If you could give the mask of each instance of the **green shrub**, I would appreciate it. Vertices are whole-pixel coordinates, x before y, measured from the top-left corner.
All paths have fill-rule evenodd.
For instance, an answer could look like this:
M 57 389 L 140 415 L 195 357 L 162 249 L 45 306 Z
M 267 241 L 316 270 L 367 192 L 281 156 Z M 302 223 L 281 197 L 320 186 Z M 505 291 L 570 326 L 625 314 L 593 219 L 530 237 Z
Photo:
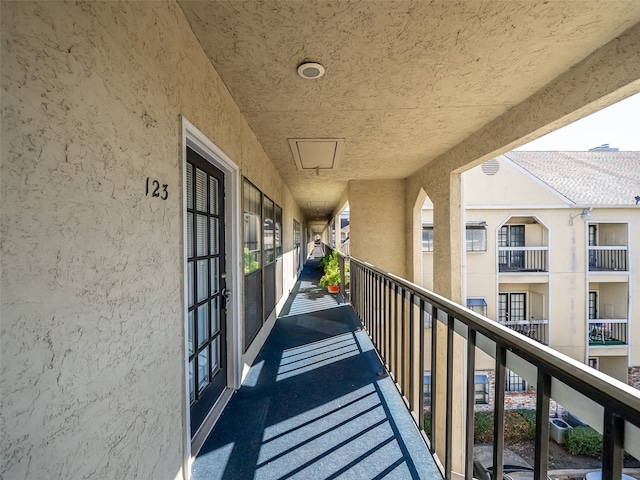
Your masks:
M 528 432 L 527 439 L 535 439 L 536 415 L 536 411 L 528 409 L 519 409 L 515 411 L 523 417 L 526 421 L 528 425 Z
M 474 431 L 474 438 L 476 443 L 493 443 L 493 413 L 489 412 L 479 412 L 475 414 Z
M 520 410 L 509 410 L 505 411 L 505 417 L 504 438 L 508 441 L 518 441 L 529 440 L 535 438 L 535 411 L 522 409 Z M 476 443 L 492 443 L 494 424 L 493 412 L 478 412 L 475 414 L 474 431 L 474 438 Z
M 565 431 L 565 446 L 570 453 L 577 455 L 583 455 L 595 458 L 600 458 L 602 454 L 602 435 L 590 427 L 583 426 L 579 426 Z
M 431 415 L 429 414 L 424 414 L 424 418 L 423 421 L 425 433 L 428 435 L 426 436 L 430 436 L 431 422 Z

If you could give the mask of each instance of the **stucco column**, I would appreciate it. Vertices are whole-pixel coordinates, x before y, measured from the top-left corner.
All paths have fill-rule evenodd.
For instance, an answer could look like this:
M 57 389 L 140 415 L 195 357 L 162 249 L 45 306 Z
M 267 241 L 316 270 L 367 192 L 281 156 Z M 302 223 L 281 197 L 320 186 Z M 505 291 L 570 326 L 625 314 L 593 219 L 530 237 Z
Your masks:
M 434 291 L 458 303 L 463 303 L 462 255 L 464 254 L 463 245 L 463 212 L 460 174 L 441 171 L 425 177 L 425 188 L 434 205 Z M 454 339 L 453 365 L 454 379 L 453 412 L 449 412 L 452 416 L 452 471 L 463 472 L 465 426 L 463 422 L 464 417 L 465 345 L 462 339 L 456 335 Z M 446 361 L 446 345 L 447 327 L 441 323 L 433 321 L 433 326 L 437 329 L 438 345 L 435 369 L 436 373 L 436 412 L 432 412 L 438 434 L 436 444 L 436 452 L 443 463 L 445 458 Z
M 402 277 L 406 277 L 406 238 L 405 234 L 407 213 L 405 207 L 405 180 L 381 180 L 351 181 L 349 202 L 350 208 L 350 246 L 352 256 L 370 263 L 386 271 Z
M 406 252 L 407 256 L 406 263 L 406 278 L 416 284 L 423 285 L 422 270 L 423 272 L 422 257 L 422 207 L 427 196 L 422 185 L 422 177 L 413 176 L 405 180 L 405 209 L 407 213 L 406 224 Z
M 334 248 L 340 250 L 341 244 L 341 224 L 340 213 L 338 213 L 334 218 L 334 223 L 335 227 L 334 230 L 335 240 L 335 244 Z

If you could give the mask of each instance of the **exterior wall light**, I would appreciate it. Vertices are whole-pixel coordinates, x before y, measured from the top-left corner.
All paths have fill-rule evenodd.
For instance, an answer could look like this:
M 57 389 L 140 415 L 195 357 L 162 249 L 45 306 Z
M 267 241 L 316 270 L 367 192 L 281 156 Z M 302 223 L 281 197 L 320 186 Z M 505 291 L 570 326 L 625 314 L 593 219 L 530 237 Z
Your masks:
M 580 217 L 584 220 L 585 218 L 590 216 L 589 210 L 591 209 L 584 208 L 581 213 L 577 214 L 570 215 L 569 225 L 573 225 L 573 219 L 579 216 Z

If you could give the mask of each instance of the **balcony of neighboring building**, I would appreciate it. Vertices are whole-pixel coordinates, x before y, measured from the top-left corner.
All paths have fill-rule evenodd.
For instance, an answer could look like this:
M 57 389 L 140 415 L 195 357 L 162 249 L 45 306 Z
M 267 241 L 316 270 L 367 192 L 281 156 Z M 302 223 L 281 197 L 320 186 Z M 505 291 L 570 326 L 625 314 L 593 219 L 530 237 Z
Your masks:
M 543 283 L 548 281 L 549 262 L 548 257 L 548 229 L 534 217 L 512 217 L 497 230 L 497 270 L 500 275 L 500 281 L 537 282 Z
M 499 323 L 525 336 L 545 345 L 549 345 L 548 285 L 530 284 L 500 284 L 501 289 L 498 294 L 497 319 Z
M 629 317 L 629 307 L 628 303 L 629 291 L 627 283 L 590 283 L 588 297 L 588 315 L 587 322 L 588 342 L 590 351 L 598 350 L 598 355 L 627 355 L 628 351 Z
M 602 281 L 617 281 L 617 277 L 626 278 L 626 274 L 629 270 L 629 232 L 629 227 L 628 223 L 602 223 L 589 223 L 588 228 L 588 269 L 590 273 L 590 278 L 598 277 Z

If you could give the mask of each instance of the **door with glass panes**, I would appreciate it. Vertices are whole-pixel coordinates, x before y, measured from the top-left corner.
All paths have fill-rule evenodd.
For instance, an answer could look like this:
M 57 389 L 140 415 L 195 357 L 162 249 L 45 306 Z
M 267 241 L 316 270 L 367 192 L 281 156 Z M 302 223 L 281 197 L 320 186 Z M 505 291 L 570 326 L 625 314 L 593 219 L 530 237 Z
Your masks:
M 502 323 L 513 323 L 517 325 L 522 324 L 527 319 L 526 306 L 526 293 L 499 293 L 498 304 L 498 320 Z
M 191 436 L 193 437 L 213 405 L 227 385 L 226 358 L 226 326 L 224 215 L 224 174 L 192 149 L 187 148 L 186 182 L 187 198 L 187 257 L 188 307 L 187 330 Z
M 498 232 L 498 247 L 525 247 L 525 229 L 524 225 L 503 225 Z M 524 255 L 524 251 L 516 249 L 514 250 L 499 250 L 499 271 L 519 271 L 525 268 Z

